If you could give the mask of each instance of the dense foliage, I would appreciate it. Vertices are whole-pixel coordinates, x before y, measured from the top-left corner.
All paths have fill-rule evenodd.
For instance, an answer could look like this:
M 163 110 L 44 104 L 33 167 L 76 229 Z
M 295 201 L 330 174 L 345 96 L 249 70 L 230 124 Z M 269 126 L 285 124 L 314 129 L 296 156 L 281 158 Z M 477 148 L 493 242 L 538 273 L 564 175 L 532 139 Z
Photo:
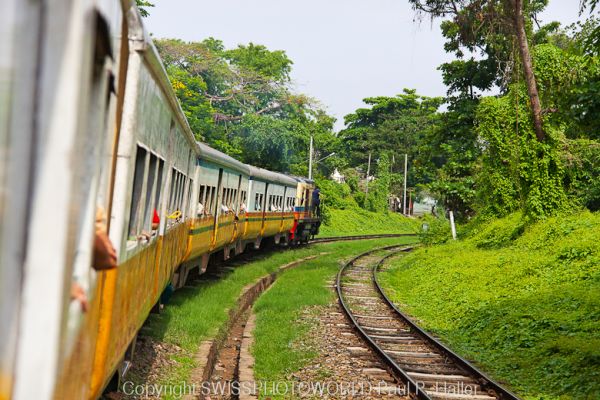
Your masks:
M 364 99 L 369 108 L 362 108 L 346 117 L 347 128 L 340 133 L 349 164 L 363 174 L 369 152 L 374 156 L 408 154 L 410 159 L 408 185 L 436 198 L 442 206 L 464 220 L 478 214 L 501 217 L 521 209 L 526 217 L 534 220 L 551 216 L 571 207 L 585 206 L 596 211 L 600 203 L 598 162 L 600 63 L 598 48 L 589 44 L 597 41 L 600 23 L 594 15 L 566 29 L 555 23 L 535 27 L 534 18 L 547 6 L 547 1 L 524 2 L 531 69 L 542 110 L 541 117 L 543 136 L 538 131 L 532 107 L 530 82 L 524 74 L 523 55 L 518 53 L 519 39 L 510 25 L 511 8 L 505 9 L 502 1 L 458 1 L 459 9 L 446 0 L 412 1 L 418 10 L 434 16 L 448 17 L 442 24 L 446 51 L 455 55 L 456 59 L 439 66 L 448 89 L 445 111 L 440 111 L 441 100 L 423 97 L 410 89 L 393 98 L 379 97 Z M 496 96 L 483 96 L 484 92 L 494 87 L 501 92 Z M 389 169 L 393 173 L 402 173 L 401 162 Z M 391 183 L 390 190 L 399 194 L 401 189 Z M 490 19 L 499 13 L 503 15 L 500 22 Z
M 445 99 L 422 96 L 412 89 L 404 89 L 397 96 L 364 98 L 366 106 L 345 117 L 346 128 L 337 134 L 333 130 L 334 119 L 326 114 L 315 100 L 292 90 L 290 79 L 293 63 L 284 52 L 251 43 L 227 50 L 221 41 L 211 38 L 193 44 L 169 38 L 156 41 L 178 98 L 198 139 L 245 162 L 279 171 L 307 176 L 309 140 L 314 137 L 314 173 L 323 189 L 325 219 L 329 217 L 329 209 L 363 208 L 372 211 L 385 211 L 390 195 L 401 197 L 405 154 L 409 157 L 408 186 L 421 197 L 433 196 L 444 209 L 453 211 L 459 220 L 467 220 L 478 214 L 499 217 L 521 210 L 532 220 L 548 217 L 568 208 L 584 206 L 596 211 L 600 206 L 599 140 L 600 136 L 600 96 L 599 19 L 591 15 L 578 24 L 565 28 L 556 23 L 538 26 L 534 18 L 548 5 L 546 0 L 527 1 L 522 5 L 527 54 L 520 52 L 523 38 L 517 34 L 518 9 L 504 1 L 464 1 L 455 9 L 446 0 L 413 1 L 414 8 L 433 17 L 442 17 L 442 32 L 446 40 L 445 50 L 456 58 L 438 67 L 449 90 Z M 338 184 L 325 180 L 336 168 L 345 176 L 345 183 Z M 542 108 L 538 121 L 532 98 L 532 81 Z M 594 0 L 581 2 L 583 16 L 596 6 Z M 494 87 L 500 95 L 483 96 Z
M 182 107 L 197 138 L 226 153 L 248 163 L 278 171 L 306 175 L 310 135 L 314 137 L 319 146 L 316 156 L 335 147 L 336 138 L 333 134 L 334 119 L 321 110 L 316 102 L 304 95 L 291 91 L 290 74 L 293 63 L 282 50 L 271 51 L 264 46 L 251 43 L 227 50 L 221 41 L 211 38 L 200 42 L 185 42 L 174 39 L 163 39 L 155 41 Z M 335 165 L 336 159 L 326 161 L 322 167 Z

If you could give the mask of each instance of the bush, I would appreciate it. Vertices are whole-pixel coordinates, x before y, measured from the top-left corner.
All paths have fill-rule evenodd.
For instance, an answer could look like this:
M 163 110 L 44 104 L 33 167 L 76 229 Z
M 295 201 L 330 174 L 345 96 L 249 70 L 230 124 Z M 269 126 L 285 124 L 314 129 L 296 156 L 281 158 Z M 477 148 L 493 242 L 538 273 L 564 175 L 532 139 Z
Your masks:
M 450 223 L 445 217 L 434 217 L 427 213 L 421 220 L 422 226 L 421 224 L 420 238 L 422 243 L 427 245 L 440 244 L 445 243 L 452 238 Z M 422 229 L 426 226 L 426 229 Z

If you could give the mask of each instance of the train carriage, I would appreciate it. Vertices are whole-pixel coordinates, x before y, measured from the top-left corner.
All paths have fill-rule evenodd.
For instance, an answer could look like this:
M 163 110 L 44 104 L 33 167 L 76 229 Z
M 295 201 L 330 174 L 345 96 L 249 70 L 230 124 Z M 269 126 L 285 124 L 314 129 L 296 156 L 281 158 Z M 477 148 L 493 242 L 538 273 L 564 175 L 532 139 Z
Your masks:
M 86 396 L 96 341 L 94 337 L 80 333 L 97 322 L 98 304 L 93 302 L 86 313 L 69 301 L 69 289 L 75 281 L 90 299 L 97 298 L 103 284 L 102 276 L 89 268 L 96 206 L 110 207 L 109 178 L 111 174 L 110 151 L 115 134 L 126 63 L 121 56 L 128 39 L 123 34 L 123 9 L 121 3 L 113 1 L 65 2 L 49 5 L 45 1 L 31 2 L 9 0 L 3 3 L 0 24 L 2 31 L 0 49 L 2 85 L 0 120 L 0 213 L 2 224 L 0 228 L 0 283 L 0 316 L 3 322 L 0 332 L 0 398 L 51 398 L 54 391 L 68 390 L 75 397 Z M 67 387 L 63 379 L 68 373 L 72 381 Z
M 248 166 L 231 157 L 212 148 L 202 143 L 198 143 L 199 155 L 197 160 L 198 168 L 198 181 L 193 196 L 193 222 L 189 234 L 189 250 L 186 256 L 186 262 L 179 281 L 183 281 L 189 270 L 198 266 L 203 273 L 206 268 L 210 254 L 222 249 L 227 259 L 230 252 L 240 253 L 243 249 L 239 242 L 243 233 L 244 226 L 240 219 L 245 203 L 249 170 Z
M 205 269 L 211 253 L 225 257 L 242 252 L 248 244 L 258 247 L 263 239 L 287 242 L 296 236 L 297 217 L 314 218 L 308 208 L 301 214 L 293 210 L 303 202 L 298 194 L 311 187 L 312 183 L 244 164 L 195 140 L 172 89 L 162 63 L 132 1 L 100 0 L 85 2 L 59 1 L 42 14 L 42 6 L 14 0 L 8 0 L 7 12 L 0 15 L 3 29 L 0 82 L 11 91 L 0 92 L 0 101 L 9 106 L 0 110 L 0 148 L 4 157 L 0 158 L 0 260 L 0 316 L 5 323 L 0 329 L 0 399 L 96 399 L 107 388 L 114 388 L 130 366 L 136 335 L 150 312 L 159 308 L 161 294 L 167 285 L 182 286 L 191 268 Z M 99 229 L 106 231 L 118 254 L 117 268 L 103 271 L 94 268 L 94 241 Z M 78 302 L 71 300 L 69 287 L 76 282 L 86 295 L 90 305 L 85 313 Z M 33 53 L 17 52 L 18 47 L 32 44 Z
M 275 243 L 279 243 L 283 239 L 286 243 L 289 237 L 289 233 L 294 224 L 293 217 L 290 207 L 286 207 L 286 203 L 291 202 L 290 198 L 295 196 L 297 182 L 292 178 L 286 175 L 251 166 L 250 171 L 249 191 L 251 200 L 250 205 L 252 210 L 248 216 L 248 231 L 253 235 L 258 232 L 256 239 L 257 244 L 264 238 L 269 238 L 273 237 Z

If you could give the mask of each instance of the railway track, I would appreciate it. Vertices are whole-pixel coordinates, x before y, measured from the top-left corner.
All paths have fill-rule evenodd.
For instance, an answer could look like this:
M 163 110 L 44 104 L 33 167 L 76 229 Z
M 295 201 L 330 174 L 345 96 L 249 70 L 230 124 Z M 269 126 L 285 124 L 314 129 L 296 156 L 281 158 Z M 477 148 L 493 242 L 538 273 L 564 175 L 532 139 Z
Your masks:
M 411 247 L 389 246 L 364 253 L 345 264 L 340 270 L 337 277 L 337 292 L 341 306 L 357 332 L 378 355 L 393 375 L 406 385 L 405 391 L 420 399 L 445 400 L 515 400 L 519 398 L 498 384 L 423 330 L 397 308 L 387 297 L 381 288 L 377 279 L 377 272 L 386 259 L 402 252 L 410 251 Z
M 319 238 L 310 240 L 309 243 L 323 243 L 341 241 L 364 240 L 383 238 L 406 237 L 418 236 L 414 233 L 402 233 L 400 234 L 373 234 L 363 235 L 343 236 L 335 237 Z

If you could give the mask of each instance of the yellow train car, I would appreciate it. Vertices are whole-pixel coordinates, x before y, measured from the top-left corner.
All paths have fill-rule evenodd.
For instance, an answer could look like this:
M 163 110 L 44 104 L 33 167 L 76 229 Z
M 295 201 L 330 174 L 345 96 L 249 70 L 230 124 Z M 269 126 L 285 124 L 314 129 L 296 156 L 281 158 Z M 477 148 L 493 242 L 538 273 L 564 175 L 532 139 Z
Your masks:
M 8 172 L 0 178 L 0 256 L 3 267 L 0 271 L 0 317 L 8 328 L 0 329 L 0 400 L 57 399 L 96 399 L 108 388 L 116 389 L 132 363 L 136 337 L 149 313 L 160 308 L 160 297 L 167 286 L 181 287 L 194 267 L 203 272 L 211 257 L 238 254 L 250 245 L 258 248 L 263 240 L 288 243 L 298 237 L 296 227 L 306 228 L 312 212 L 308 208 L 301 212 L 300 186 L 310 189 L 312 182 L 249 166 L 196 141 L 172 89 L 157 52 L 132 0 L 93 0 L 80 7 L 49 7 L 41 14 L 41 3 L 8 0 L 8 11 L 0 15 L 8 34 L 2 39 L 11 46 L 0 46 L 3 76 L 14 90 L 0 95 L 9 110 L 0 112 L 0 145 L 14 157 L 0 159 L 0 168 Z M 99 237 L 105 247 L 112 243 L 117 261 L 110 268 L 100 269 L 96 257 Z M 34 52 L 11 57 L 16 46 L 34 45 Z M 28 22 L 26 32 L 18 21 Z

